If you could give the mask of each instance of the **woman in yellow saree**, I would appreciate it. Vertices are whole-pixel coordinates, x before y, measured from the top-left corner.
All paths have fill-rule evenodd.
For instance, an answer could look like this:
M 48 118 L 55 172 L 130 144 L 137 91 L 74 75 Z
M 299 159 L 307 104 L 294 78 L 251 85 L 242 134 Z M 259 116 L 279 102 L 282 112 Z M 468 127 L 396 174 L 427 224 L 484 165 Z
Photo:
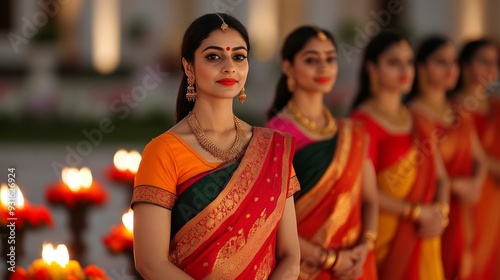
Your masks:
M 474 206 L 472 218 L 473 222 L 474 234 L 472 240 L 472 249 L 471 258 L 474 262 L 470 279 L 500 279 L 500 254 L 498 248 L 500 248 L 500 221 L 497 216 L 500 211 L 500 147 L 499 143 L 500 139 L 500 98 L 494 94 L 493 83 L 498 80 L 499 70 L 499 53 L 496 45 L 485 39 L 480 39 L 466 44 L 463 48 L 459 57 L 461 76 L 456 92 L 455 98 L 458 104 L 470 114 L 476 127 L 480 142 L 487 156 L 488 173 L 484 182 L 478 202 Z
M 186 31 L 182 46 L 182 60 L 184 75 L 179 91 L 177 103 L 177 124 L 171 129 L 150 141 L 143 152 L 143 157 L 136 176 L 132 204 L 134 212 L 134 251 L 136 268 L 145 279 L 294 279 L 298 278 L 300 254 L 297 234 L 293 195 L 300 188 L 292 167 L 293 145 L 292 136 L 266 128 L 252 127 L 239 119 L 232 112 L 233 99 L 237 94 L 240 101 L 244 101 L 246 95 L 243 88 L 248 72 L 247 58 L 249 47 L 248 35 L 243 25 L 234 18 L 226 14 L 207 14 L 194 21 Z
M 282 51 L 283 74 L 277 87 L 275 101 L 269 112 L 270 121 L 266 126 L 292 134 L 296 141 L 297 152 L 293 162 L 301 187 L 301 192 L 296 198 L 296 210 L 302 261 L 300 279 L 377 279 L 374 257 L 372 250 L 376 236 L 377 214 L 378 210 L 374 171 L 371 163 L 366 157 L 366 134 L 361 123 L 350 120 L 334 118 L 323 102 L 323 96 L 331 91 L 336 80 L 338 70 L 336 45 L 331 34 L 325 30 L 310 26 L 303 26 L 296 29 L 287 36 Z
M 433 37 L 424 41 L 419 50 L 416 61 L 417 78 L 410 96 L 410 106 L 416 123 L 423 127 L 428 133 L 433 135 L 451 181 L 451 196 L 449 224 L 442 237 L 442 252 L 445 275 L 447 279 L 479 279 L 471 276 L 475 260 L 471 258 L 473 242 L 474 229 L 472 213 L 472 207 L 479 198 L 481 188 L 487 169 L 484 159 L 484 154 L 481 148 L 472 119 L 469 114 L 459 106 L 460 104 L 447 99 L 447 92 L 455 87 L 458 75 L 458 66 L 456 62 L 456 52 L 452 44 L 446 39 L 439 37 Z
M 376 36 L 367 46 L 361 72 L 361 84 L 354 106 L 353 118 L 364 121 L 366 129 L 370 137 L 369 156 L 372 160 L 376 171 L 380 207 L 378 233 L 378 237 L 375 248 L 379 279 L 395 280 L 420 279 L 444 279 L 440 250 L 439 237 L 443 231 L 447 218 L 446 207 L 449 197 L 448 185 L 442 164 L 434 151 L 435 146 L 430 137 L 423 128 L 415 124 L 409 112 L 401 101 L 401 94 L 409 92 L 414 75 L 413 62 L 413 53 L 407 41 L 397 34 L 383 32 Z

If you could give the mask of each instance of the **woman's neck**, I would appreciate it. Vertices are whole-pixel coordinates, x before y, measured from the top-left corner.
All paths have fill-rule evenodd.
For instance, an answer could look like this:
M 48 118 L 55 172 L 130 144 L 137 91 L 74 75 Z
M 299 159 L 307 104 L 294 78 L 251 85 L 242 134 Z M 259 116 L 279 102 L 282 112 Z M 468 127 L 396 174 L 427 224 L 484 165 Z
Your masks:
M 445 106 L 447 102 L 446 97 L 446 90 L 429 86 L 424 85 L 420 87 L 420 91 L 419 98 L 425 103 L 433 108 L 441 108 Z
M 401 101 L 401 95 L 396 93 L 382 92 L 372 96 L 371 100 L 378 109 L 385 111 L 386 114 L 394 116 L 398 115 L 401 111 L 401 107 L 404 106 Z
M 199 98 L 196 101 L 196 102 L 192 111 L 195 115 L 200 125 L 204 131 L 208 131 L 220 133 L 225 133 L 231 130 L 235 129 L 234 116 L 232 104 L 232 99 L 209 99 L 211 100 Z
M 465 97 L 473 97 L 478 98 L 482 100 L 489 98 L 486 87 L 480 84 L 471 84 L 469 85 L 465 85 L 461 91 L 461 92 L 464 96 Z
M 319 93 L 308 93 L 298 90 L 294 92 L 291 100 L 300 111 L 303 115 L 313 120 L 320 120 L 324 117 L 322 108 L 324 107 L 323 100 L 323 94 Z

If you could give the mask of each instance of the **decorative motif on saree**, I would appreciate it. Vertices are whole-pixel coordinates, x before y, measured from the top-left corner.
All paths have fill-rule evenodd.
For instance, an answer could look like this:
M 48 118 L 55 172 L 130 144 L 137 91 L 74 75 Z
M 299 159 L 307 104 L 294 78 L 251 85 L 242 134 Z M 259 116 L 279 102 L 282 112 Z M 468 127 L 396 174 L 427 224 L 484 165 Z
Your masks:
M 260 278 L 255 274 L 269 276 L 275 264 L 274 251 L 276 231 L 282 216 L 286 201 L 291 166 L 292 138 L 288 135 L 277 133 L 270 129 L 254 128 L 254 135 L 240 164 L 220 194 L 197 215 L 185 224 L 175 235 L 171 242 L 170 260 L 182 269 L 194 274 L 194 278 L 215 279 L 237 279 L 241 277 Z M 196 265 L 200 260 L 204 260 L 203 267 Z M 267 263 L 267 265 L 260 267 L 253 265 Z
M 132 204 L 140 202 L 152 203 L 171 210 L 173 207 L 177 198 L 176 195 L 166 190 L 162 189 L 158 187 L 146 185 L 141 185 L 134 188 L 133 195 Z

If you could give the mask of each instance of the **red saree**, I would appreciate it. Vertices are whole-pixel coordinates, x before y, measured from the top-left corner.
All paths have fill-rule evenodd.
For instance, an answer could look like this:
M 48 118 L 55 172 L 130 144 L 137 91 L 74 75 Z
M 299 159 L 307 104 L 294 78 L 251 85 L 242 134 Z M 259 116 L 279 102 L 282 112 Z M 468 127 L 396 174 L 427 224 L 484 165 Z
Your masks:
M 334 139 L 313 143 L 311 141 L 304 147 L 299 147 L 294 158 L 294 167 L 302 187 L 301 193 L 295 204 L 299 236 L 324 248 L 333 249 L 351 248 L 358 244 L 361 233 L 363 229 L 361 213 L 361 184 L 363 164 L 365 158 L 364 147 L 366 134 L 361 123 L 346 119 L 338 121 L 338 131 Z M 335 279 L 329 271 L 322 270 L 303 261 L 301 265 L 301 279 Z M 369 253 L 364 266 L 363 276 L 358 279 L 377 279 L 375 262 L 373 253 Z M 290 121 L 281 118 L 279 129 L 291 134 L 299 140 L 305 137 Z M 274 119 L 267 125 L 273 128 L 278 120 Z M 318 173 L 315 177 L 314 173 Z
M 422 124 L 429 133 L 433 133 L 440 136 L 436 141 L 447 171 L 451 179 L 458 177 L 470 177 L 473 173 L 473 158 L 471 138 L 471 133 L 475 133 L 473 124 L 470 118 L 463 114 L 456 112 L 456 120 L 451 126 L 447 127 L 431 121 L 420 113 L 413 109 L 413 114 L 416 121 Z M 452 195 L 450 203 L 449 225 L 445 230 L 442 236 L 442 251 L 444 271 L 447 279 L 455 279 L 457 276 L 460 279 L 469 279 L 472 267 L 472 260 L 471 258 L 473 226 L 471 207 L 460 202 L 458 198 Z
M 296 178 L 289 179 L 293 172 L 291 163 L 293 147 L 291 136 L 263 128 L 254 128 L 253 136 L 244 155 L 239 162 L 231 162 L 212 170 L 195 176 L 178 185 L 174 203 L 164 197 L 171 195 L 161 188 L 136 182 L 132 204 L 142 202 L 157 204 L 172 210 L 172 236 L 169 255 L 170 261 L 195 279 L 267 279 L 271 274 L 275 266 L 276 233 L 284 210 L 286 199 L 299 189 Z M 207 199 L 215 192 L 213 199 Z M 181 216 L 188 218 L 181 222 Z
M 474 207 L 475 234 L 473 244 L 473 258 L 475 261 L 471 279 L 500 279 L 500 254 L 497 249 L 500 248 L 500 221 L 497 214 L 500 213 L 500 180 L 489 174 L 484 183 L 480 200 Z M 500 160 L 500 145 L 498 144 L 500 140 L 500 100 L 492 100 L 489 115 L 477 112 L 474 113 L 474 118 L 479 137 L 486 154 Z M 495 265 L 497 268 L 495 273 Z
M 392 134 L 388 132 L 366 113 L 359 111 L 353 113 L 352 118 L 363 120 L 370 136 L 370 154 L 376 170 L 378 188 L 396 199 L 425 204 L 431 203 L 435 194 L 436 178 L 435 164 L 431 154 L 428 150 L 428 136 L 420 126 L 416 125 L 413 134 Z M 441 279 L 442 269 L 438 264 L 433 267 L 428 267 L 423 256 L 435 257 L 439 249 L 436 245 L 436 240 L 424 240 L 416 235 L 416 225 L 412 221 L 406 220 L 389 213 L 380 212 L 378 236 L 375 251 L 377 262 L 379 279 L 395 280 L 422 279 Z

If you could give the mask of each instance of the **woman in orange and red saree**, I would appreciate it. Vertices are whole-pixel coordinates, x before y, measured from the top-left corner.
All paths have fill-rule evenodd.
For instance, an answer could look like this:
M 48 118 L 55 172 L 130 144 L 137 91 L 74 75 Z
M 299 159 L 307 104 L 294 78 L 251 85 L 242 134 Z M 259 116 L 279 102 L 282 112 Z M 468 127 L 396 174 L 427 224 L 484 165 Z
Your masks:
M 488 167 L 488 173 L 484 182 L 479 200 L 474 206 L 473 223 L 474 232 L 472 248 L 472 258 L 473 262 L 471 279 L 500 279 L 500 272 L 498 268 L 500 264 L 500 254 L 498 250 L 500 246 L 500 221 L 497 216 L 500 211 L 500 147 L 499 143 L 500 139 L 500 99 L 494 95 L 492 86 L 498 78 L 499 72 L 499 53 L 497 48 L 490 40 L 483 39 L 474 41 L 465 45 L 459 57 L 459 62 L 461 70 L 461 76 L 454 97 L 455 101 L 466 113 L 471 114 L 475 124 L 481 144 L 487 155 L 486 159 Z
M 377 227 L 377 205 L 374 169 L 365 154 L 366 135 L 361 124 L 347 119 L 334 118 L 323 102 L 324 95 L 332 90 L 337 77 L 337 49 L 332 35 L 325 30 L 310 26 L 302 26 L 291 32 L 286 39 L 282 51 L 282 64 L 283 74 L 278 84 L 274 103 L 269 112 L 270 121 L 267 126 L 289 133 L 295 137 L 297 153 L 294 157 L 294 166 L 302 190 L 295 203 L 302 262 L 300 279 L 377 279 L 373 248 Z
M 485 279 L 483 278 L 471 278 L 471 273 L 474 266 L 474 260 L 471 256 L 472 252 L 474 228 L 472 213 L 474 203 L 478 201 L 481 191 L 481 187 L 487 172 L 487 167 L 482 149 L 478 139 L 472 117 L 452 100 L 447 100 L 447 92 L 453 89 L 456 85 L 458 74 L 457 54 L 451 42 L 441 37 L 433 37 L 424 41 L 417 54 L 416 61 L 416 80 L 409 96 L 410 106 L 415 122 L 429 133 L 433 135 L 451 181 L 451 200 L 449 210 L 449 224 L 442 236 L 442 252 L 445 275 L 447 279 Z
M 441 260 L 439 238 L 443 231 L 446 221 L 446 214 L 441 206 L 448 203 L 449 195 L 449 187 L 442 163 L 434 150 L 434 143 L 421 127 L 415 125 L 408 110 L 402 102 L 402 95 L 410 91 L 414 75 L 413 60 L 413 52 L 407 41 L 396 33 L 382 32 L 373 38 L 366 48 L 360 78 L 360 87 L 354 106 L 353 118 L 363 120 L 367 131 L 370 137 L 369 156 L 373 162 L 377 176 L 378 196 L 380 209 L 378 231 L 378 237 L 375 248 L 379 279 L 389 280 L 426 279 L 444 279 Z
M 245 100 L 244 86 L 248 72 L 248 60 L 249 41 L 245 27 L 234 18 L 226 14 L 207 14 L 195 20 L 186 31 L 181 50 L 184 76 L 178 93 L 177 106 L 177 124 L 147 144 L 136 176 L 132 204 L 134 211 L 134 251 L 136 268 L 145 279 L 296 279 L 299 273 L 300 251 L 297 234 L 293 196 L 299 186 L 292 167 L 293 145 L 292 136 L 266 128 L 252 127 L 234 116 L 232 106 L 234 97 L 238 95 L 240 102 Z

